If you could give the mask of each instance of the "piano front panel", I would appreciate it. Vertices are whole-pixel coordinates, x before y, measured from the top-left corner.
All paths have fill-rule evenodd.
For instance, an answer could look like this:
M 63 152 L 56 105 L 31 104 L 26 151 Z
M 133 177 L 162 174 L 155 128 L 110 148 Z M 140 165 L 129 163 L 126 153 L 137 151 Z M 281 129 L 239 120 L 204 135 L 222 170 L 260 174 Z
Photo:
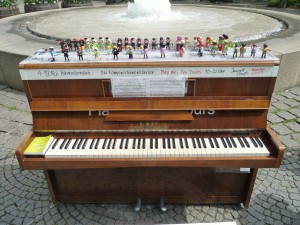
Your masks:
M 242 172 L 238 169 L 212 168 L 164 168 L 160 167 L 152 168 L 137 168 L 122 168 L 67 170 L 58 170 L 50 171 L 51 176 L 55 183 L 56 197 L 58 202 L 91 202 L 114 203 L 135 203 L 137 198 L 140 197 L 143 203 L 158 203 L 162 195 L 167 203 L 220 203 L 239 203 L 245 201 L 247 190 L 247 186 L 252 176 L 252 172 Z
M 193 115 L 193 120 L 189 121 L 181 121 L 180 119 L 171 121 L 161 121 L 153 119 L 152 121 L 143 121 L 143 119 L 139 119 L 139 111 L 124 111 L 124 115 L 132 113 L 137 116 L 137 121 L 106 121 L 106 117 L 102 116 L 99 116 L 99 111 L 92 111 L 89 115 L 89 112 L 49 112 L 37 111 L 33 112 L 33 122 L 35 130 L 141 130 L 139 131 L 148 130 L 176 130 L 181 129 L 183 130 L 208 129 L 264 129 L 267 125 L 267 110 L 197 110 L 198 115 Z M 153 111 L 154 116 L 158 111 Z M 188 113 L 189 115 L 189 111 L 184 111 Z
M 277 77 L 258 77 L 254 78 L 193 78 L 188 84 L 187 96 L 240 96 L 270 96 L 269 89 L 273 90 L 276 78 Z M 33 98 L 54 98 L 89 97 L 112 97 L 110 80 L 92 79 L 88 80 L 33 80 L 23 81 L 25 86 L 27 86 L 27 95 Z

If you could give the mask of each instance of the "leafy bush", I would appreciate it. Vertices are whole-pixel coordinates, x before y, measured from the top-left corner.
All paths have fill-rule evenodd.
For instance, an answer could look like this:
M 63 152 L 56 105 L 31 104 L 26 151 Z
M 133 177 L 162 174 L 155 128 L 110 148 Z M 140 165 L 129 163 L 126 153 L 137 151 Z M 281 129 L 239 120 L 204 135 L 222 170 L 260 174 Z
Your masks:
M 113 4 L 117 4 L 130 2 L 134 2 L 134 0 L 105 0 L 106 4 L 108 5 Z
M 17 0 L 0 0 L 0 7 L 7 7 L 17 5 Z
M 280 0 L 268 0 L 268 6 L 271 7 L 278 7 L 280 2 Z M 299 0 L 287 0 L 286 6 L 289 7 L 297 5 L 299 2 Z
M 57 0 L 24 0 L 24 4 L 27 5 L 45 5 L 50 4 L 48 5 L 55 4 L 57 3 Z
M 92 1 L 90 0 L 63 0 L 64 3 L 71 4 L 80 4 L 89 3 Z

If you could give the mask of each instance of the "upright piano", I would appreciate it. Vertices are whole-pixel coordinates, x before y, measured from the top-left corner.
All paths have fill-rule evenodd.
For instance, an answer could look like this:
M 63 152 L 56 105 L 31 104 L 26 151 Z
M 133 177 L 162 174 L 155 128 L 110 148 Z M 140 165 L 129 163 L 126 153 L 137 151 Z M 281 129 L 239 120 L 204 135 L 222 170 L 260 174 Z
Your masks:
M 233 58 L 220 56 L 212 57 L 208 54 L 200 59 L 195 52 L 188 52 L 184 58 L 178 58 L 174 52 L 167 53 L 166 59 L 157 58 L 128 60 L 126 55 L 120 55 L 118 60 L 114 61 L 110 56 L 102 57 L 100 61 L 95 61 L 90 57 L 80 62 L 70 53 L 71 61 L 65 63 L 60 54 L 54 62 L 49 62 L 47 52 L 39 51 L 19 64 L 19 69 L 33 118 L 33 129 L 24 138 L 17 148 L 16 153 L 21 170 L 43 170 L 53 203 L 134 203 L 139 199 L 144 203 L 158 203 L 162 198 L 167 203 L 188 203 L 192 204 L 209 203 L 242 203 L 248 208 L 257 173 L 259 168 L 278 168 L 282 161 L 285 149 L 271 129 L 267 126 L 267 116 L 280 62 L 277 58 L 268 53 L 267 59 L 253 58 Z M 25 150 L 35 138 L 51 135 L 42 155 L 23 154 Z

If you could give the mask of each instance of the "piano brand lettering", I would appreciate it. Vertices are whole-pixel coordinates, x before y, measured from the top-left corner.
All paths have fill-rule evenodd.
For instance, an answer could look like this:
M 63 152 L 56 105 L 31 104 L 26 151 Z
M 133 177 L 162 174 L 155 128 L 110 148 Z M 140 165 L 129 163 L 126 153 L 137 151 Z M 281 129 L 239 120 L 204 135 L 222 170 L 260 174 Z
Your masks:
M 215 110 L 191 110 L 191 114 L 198 116 L 205 115 L 210 115 L 211 116 L 215 114 Z

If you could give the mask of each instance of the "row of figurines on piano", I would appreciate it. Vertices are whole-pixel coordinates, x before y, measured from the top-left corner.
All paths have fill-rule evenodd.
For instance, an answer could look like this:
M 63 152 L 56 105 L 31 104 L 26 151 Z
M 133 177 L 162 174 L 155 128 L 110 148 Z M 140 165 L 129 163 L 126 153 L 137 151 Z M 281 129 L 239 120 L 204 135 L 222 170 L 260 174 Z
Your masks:
M 228 35 L 222 34 L 216 41 L 211 37 L 207 37 L 205 42 L 202 37 L 194 37 L 193 41 L 189 41 L 188 37 L 183 38 L 179 35 L 174 43 L 170 41 L 172 40 L 168 37 L 165 39 L 161 36 L 158 41 L 155 37 L 150 42 L 148 38 L 143 39 L 139 38 L 125 38 L 123 43 L 122 38 L 118 38 L 116 42 L 112 42 L 110 38 L 106 37 L 104 40 L 101 36 L 98 42 L 96 38 L 87 39 L 89 38 L 78 39 L 80 40 L 74 39 L 61 40 L 59 43 L 61 47 L 61 52 L 64 53 L 65 61 L 69 61 L 69 57 L 68 53 L 73 51 L 77 52 L 79 60 L 83 60 L 83 55 L 88 54 L 95 56 L 95 60 L 99 60 L 100 56 L 100 52 L 110 55 L 114 55 L 114 59 L 118 59 L 118 54 L 125 50 L 125 53 L 129 55 L 129 59 L 133 59 L 133 52 L 139 52 L 144 55 L 144 58 L 148 59 L 148 52 L 150 48 L 153 51 L 160 50 L 161 58 L 165 58 L 166 52 L 171 50 L 171 48 L 178 52 L 180 57 L 184 57 L 185 51 L 187 48 L 197 52 L 198 56 L 202 57 L 204 55 L 204 51 L 208 51 L 214 58 L 218 53 L 226 57 L 227 55 L 229 47 L 233 49 L 233 58 L 238 57 L 244 58 L 246 51 L 246 44 L 240 44 L 229 40 Z M 269 51 L 267 43 L 263 45 L 261 58 L 266 58 L 266 53 Z M 257 46 L 256 44 L 251 44 L 251 58 L 255 58 Z M 55 61 L 54 54 L 54 49 L 52 46 L 50 50 L 53 61 Z

